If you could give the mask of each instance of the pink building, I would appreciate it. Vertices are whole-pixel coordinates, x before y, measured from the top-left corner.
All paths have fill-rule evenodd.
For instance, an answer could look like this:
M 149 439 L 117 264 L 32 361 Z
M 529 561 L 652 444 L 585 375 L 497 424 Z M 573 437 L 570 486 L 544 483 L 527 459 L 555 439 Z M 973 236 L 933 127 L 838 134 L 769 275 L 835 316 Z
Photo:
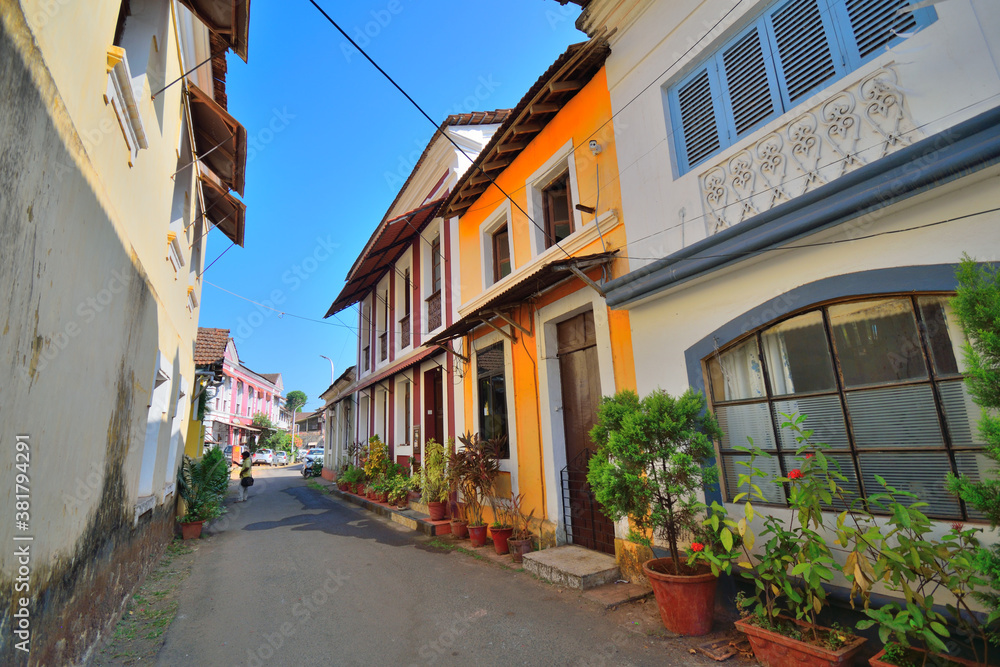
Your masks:
M 246 367 L 240 362 L 234 342 L 227 329 L 199 328 L 196 346 L 196 365 L 201 369 L 215 370 L 216 379 L 208 394 L 204 421 L 205 445 L 223 447 L 233 445 L 234 461 L 240 461 L 239 449 L 247 443 L 249 437 L 259 431 L 252 424 L 254 415 L 264 414 L 281 428 L 288 428 L 288 421 L 283 414 L 284 400 L 281 373 L 259 374 Z

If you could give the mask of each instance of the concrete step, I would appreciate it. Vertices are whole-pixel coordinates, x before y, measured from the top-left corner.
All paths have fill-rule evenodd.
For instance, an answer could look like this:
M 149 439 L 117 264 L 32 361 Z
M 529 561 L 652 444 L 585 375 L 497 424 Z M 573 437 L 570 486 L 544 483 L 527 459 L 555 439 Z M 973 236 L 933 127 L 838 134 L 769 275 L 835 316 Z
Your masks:
M 524 569 L 555 584 L 581 590 L 592 589 L 602 585 L 612 583 L 620 578 L 620 573 L 613 556 L 573 545 L 567 545 L 529 553 L 524 556 Z
M 601 605 L 607 609 L 613 609 L 619 605 L 635 601 L 652 596 L 652 588 L 647 585 L 616 581 L 612 583 L 604 584 L 585 591 L 582 596 Z

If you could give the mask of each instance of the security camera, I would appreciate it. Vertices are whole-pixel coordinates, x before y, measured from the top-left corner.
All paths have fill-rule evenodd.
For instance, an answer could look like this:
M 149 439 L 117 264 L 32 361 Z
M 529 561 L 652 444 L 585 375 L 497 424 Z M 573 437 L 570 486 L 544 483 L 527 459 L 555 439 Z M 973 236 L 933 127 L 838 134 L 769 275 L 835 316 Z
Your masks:
M 589 148 L 593 155 L 596 156 L 602 152 L 602 146 L 595 140 L 589 140 Z

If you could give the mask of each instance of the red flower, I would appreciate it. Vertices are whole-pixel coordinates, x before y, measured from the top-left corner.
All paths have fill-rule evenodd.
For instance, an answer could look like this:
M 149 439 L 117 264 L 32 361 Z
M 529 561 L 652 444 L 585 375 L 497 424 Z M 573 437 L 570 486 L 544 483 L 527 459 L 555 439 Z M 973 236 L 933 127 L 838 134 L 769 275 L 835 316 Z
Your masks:
M 814 456 L 814 454 L 812 453 L 808 453 L 804 456 L 807 460 L 813 458 Z
M 952 529 L 959 532 L 963 530 L 965 525 L 960 522 L 955 522 L 951 524 Z
M 692 551 L 697 552 L 702 552 L 704 549 L 704 544 L 697 542 L 693 542 L 692 541 L 691 546 Z
M 793 469 L 788 474 L 788 478 L 791 480 L 803 478 L 803 474 L 800 469 Z

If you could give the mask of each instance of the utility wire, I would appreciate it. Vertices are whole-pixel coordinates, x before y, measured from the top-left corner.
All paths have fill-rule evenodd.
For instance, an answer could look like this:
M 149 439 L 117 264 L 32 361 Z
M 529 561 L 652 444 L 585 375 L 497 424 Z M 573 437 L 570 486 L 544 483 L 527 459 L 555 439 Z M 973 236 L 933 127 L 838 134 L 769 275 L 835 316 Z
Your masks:
M 198 274 L 198 278 L 201 278 L 208 269 L 212 266 L 236 244 L 234 240 L 220 255 L 207 266 Z
M 315 0 L 308 0 L 365 58 L 419 111 L 419 113 L 438 130 L 439 126 L 421 106 L 381 67 L 370 57 L 366 51 L 351 38 L 327 12 L 323 10 Z M 496 181 L 481 165 L 477 165 L 478 170 L 537 228 L 542 232 L 544 236 L 563 252 L 568 257 L 572 257 L 565 249 L 516 202 L 500 186 Z M 467 153 L 445 130 L 440 133 L 475 166 L 476 160 Z

